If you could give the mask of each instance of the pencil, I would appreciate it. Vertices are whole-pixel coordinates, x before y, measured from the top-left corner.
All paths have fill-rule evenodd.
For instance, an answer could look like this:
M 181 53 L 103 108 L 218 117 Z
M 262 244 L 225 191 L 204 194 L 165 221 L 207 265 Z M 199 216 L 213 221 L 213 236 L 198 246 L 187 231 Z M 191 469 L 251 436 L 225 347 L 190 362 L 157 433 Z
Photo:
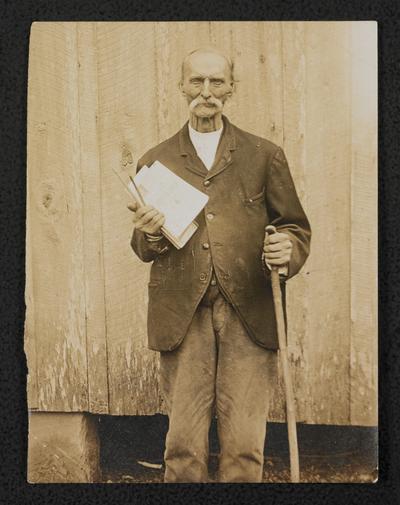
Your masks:
M 140 202 L 139 202 L 143 207 L 145 204 L 145 203 L 141 194 L 133 178 L 129 175 L 129 177 L 138 195 Z
M 113 171 L 118 178 L 121 183 L 126 191 L 135 202 L 137 202 L 137 200 L 134 196 L 131 190 L 129 189 L 128 188 L 118 172 L 113 168 L 112 169 Z

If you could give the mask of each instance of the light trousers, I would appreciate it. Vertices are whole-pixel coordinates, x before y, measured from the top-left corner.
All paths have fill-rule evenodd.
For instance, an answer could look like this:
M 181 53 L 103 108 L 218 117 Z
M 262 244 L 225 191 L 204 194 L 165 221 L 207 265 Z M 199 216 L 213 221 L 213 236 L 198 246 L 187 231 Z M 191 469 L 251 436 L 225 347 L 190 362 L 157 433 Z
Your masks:
M 160 353 L 160 383 L 169 418 L 169 430 L 166 437 L 164 482 L 208 482 L 209 430 L 214 409 L 217 417 L 217 428 L 220 448 L 218 482 L 261 482 L 263 469 L 266 426 L 270 401 L 276 382 L 277 353 L 260 347 L 251 340 L 234 309 L 220 293 L 217 287 L 210 287 L 195 314 L 185 338 L 176 350 Z

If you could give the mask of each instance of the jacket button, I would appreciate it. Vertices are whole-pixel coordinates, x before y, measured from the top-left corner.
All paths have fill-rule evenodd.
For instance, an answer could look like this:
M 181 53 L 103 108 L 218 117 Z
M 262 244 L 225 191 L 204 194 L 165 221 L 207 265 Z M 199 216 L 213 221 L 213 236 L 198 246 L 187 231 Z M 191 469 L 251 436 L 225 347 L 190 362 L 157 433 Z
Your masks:
M 213 213 L 209 213 L 206 215 L 207 219 L 211 221 L 214 217 L 214 214 Z
M 227 280 L 230 278 L 230 275 L 228 274 L 224 274 L 223 277 L 226 281 Z
M 210 180 L 205 180 L 203 183 L 204 186 L 209 186 L 210 184 Z
M 206 242 L 202 244 L 203 249 L 208 250 L 210 247 L 209 243 Z
M 205 273 L 201 273 L 200 276 L 199 275 L 201 281 L 202 281 L 206 280 L 207 276 Z

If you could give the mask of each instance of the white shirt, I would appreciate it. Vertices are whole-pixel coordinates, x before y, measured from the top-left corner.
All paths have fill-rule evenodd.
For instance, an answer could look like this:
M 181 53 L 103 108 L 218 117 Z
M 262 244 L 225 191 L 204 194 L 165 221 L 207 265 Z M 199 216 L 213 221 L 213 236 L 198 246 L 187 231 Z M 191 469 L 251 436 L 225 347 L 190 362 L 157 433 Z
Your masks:
M 214 162 L 219 141 L 222 133 L 223 127 L 218 130 L 211 132 L 199 132 L 192 128 L 189 123 L 189 135 L 192 143 L 199 157 L 209 171 Z

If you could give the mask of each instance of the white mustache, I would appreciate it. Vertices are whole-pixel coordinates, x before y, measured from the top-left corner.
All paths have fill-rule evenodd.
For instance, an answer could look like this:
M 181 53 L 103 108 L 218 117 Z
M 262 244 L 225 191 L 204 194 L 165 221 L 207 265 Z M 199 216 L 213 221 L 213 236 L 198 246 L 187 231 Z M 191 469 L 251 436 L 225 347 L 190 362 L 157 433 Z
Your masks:
M 218 107 L 222 107 L 222 102 L 218 99 L 214 97 L 212 97 L 208 100 L 204 100 L 200 95 L 190 102 L 189 108 L 191 111 L 196 107 L 199 105 L 206 104 L 210 104 L 214 105 Z

